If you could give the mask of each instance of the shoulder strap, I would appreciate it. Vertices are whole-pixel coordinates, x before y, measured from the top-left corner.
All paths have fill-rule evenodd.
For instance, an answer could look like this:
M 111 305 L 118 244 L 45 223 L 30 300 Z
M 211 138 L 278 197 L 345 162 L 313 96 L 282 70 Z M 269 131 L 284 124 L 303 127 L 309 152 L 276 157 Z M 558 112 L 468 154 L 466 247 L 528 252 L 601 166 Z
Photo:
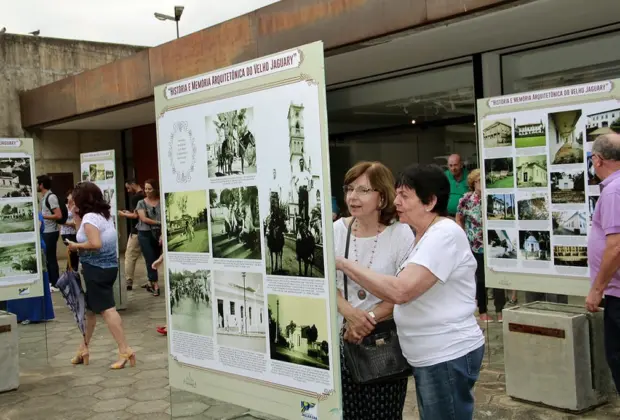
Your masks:
M 352 226 L 355 221 L 355 218 L 352 218 L 347 230 L 347 234 L 344 258 L 348 258 L 350 242 L 350 240 L 352 232 Z M 345 298 L 348 302 L 348 280 L 347 275 L 343 273 L 344 277 L 344 290 Z M 343 221 L 344 223 L 344 218 Z
M 47 209 L 51 212 L 53 212 L 52 211 L 51 207 L 49 203 L 49 199 L 52 193 L 50 191 L 50 193 L 46 195 L 45 200 L 45 205 Z

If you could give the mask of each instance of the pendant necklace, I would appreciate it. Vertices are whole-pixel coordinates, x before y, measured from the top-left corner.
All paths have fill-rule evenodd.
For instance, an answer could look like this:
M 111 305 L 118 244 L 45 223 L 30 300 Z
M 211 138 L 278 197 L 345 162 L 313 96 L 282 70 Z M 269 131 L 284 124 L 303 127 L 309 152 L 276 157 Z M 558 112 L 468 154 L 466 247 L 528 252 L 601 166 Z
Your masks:
M 378 241 L 378 238 L 381 232 L 380 225 L 378 225 L 377 229 L 377 233 L 375 237 L 369 261 L 367 268 L 371 269 L 376 249 Z M 355 262 L 359 263 L 357 248 L 357 235 L 359 225 L 357 219 L 354 223 L 353 233 L 354 231 L 353 239 L 353 243 L 355 258 Z M 363 289 L 360 288 L 357 294 L 360 300 L 365 300 L 367 296 L 367 292 Z

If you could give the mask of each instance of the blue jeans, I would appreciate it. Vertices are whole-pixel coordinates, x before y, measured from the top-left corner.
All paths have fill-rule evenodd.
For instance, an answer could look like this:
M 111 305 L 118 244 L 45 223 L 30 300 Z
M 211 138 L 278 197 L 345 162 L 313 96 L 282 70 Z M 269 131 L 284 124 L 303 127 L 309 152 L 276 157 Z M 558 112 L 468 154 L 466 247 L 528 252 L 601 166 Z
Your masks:
M 484 354 L 484 344 L 481 347 L 457 359 L 426 367 L 413 367 L 413 374 L 415 381 L 418 406 L 421 420 L 473 420 L 474 403 L 473 388 L 478 379 Z
M 138 231 L 138 239 L 143 256 L 145 260 L 147 271 L 147 277 L 150 282 L 158 282 L 158 275 L 157 270 L 152 269 L 152 264 L 158 259 L 161 254 L 161 248 L 158 242 L 152 234 L 151 231 Z

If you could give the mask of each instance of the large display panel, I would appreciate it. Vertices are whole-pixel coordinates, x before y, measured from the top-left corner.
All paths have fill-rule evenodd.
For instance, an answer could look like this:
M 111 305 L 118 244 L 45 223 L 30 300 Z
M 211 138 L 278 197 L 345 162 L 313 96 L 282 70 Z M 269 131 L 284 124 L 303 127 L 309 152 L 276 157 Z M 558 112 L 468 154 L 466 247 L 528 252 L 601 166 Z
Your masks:
M 119 192 L 117 182 L 116 163 L 115 150 L 94 151 L 80 154 L 81 170 L 81 180 L 91 182 L 97 185 L 101 190 L 105 199 L 111 207 L 111 214 L 114 219 L 114 223 L 118 230 L 118 206 L 117 202 Z M 114 287 L 114 296 L 117 309 L 127 309 L 126 283 L 124 278 L 120 273 L 120 269 Z M 119 245 L 117 240 L 117 259 L 119 255 Z M 120 191 L 121 195 L 124 192 Z
M 155 93 L 163 216 L 168 330 L 171 386 L 286 418 L 340 418 L 339 345 L 336 311 L 335 265 L 333 259 L 331 200 L 325 94 L 323 44 L 319 42 L 156 88 Z
M 43 292 L 42 270 L 43 270 L 40 245 L 37 191 L 35 176 L 35 165 L 33 139 L 27 138 L 0 138 L 0 301 L 42 296 Z
M 593 141 L 601 134 L 620 132 L 620 79 L 478 100 L 478 121 L 483 194 L 483 212 L 487 284 L 491 287 L 585 296 L 589 289 L 589 270 L 587 256 L 587 239 L 596 202 L 600 194 L 599 181 L 592 167 L 591 152 Z

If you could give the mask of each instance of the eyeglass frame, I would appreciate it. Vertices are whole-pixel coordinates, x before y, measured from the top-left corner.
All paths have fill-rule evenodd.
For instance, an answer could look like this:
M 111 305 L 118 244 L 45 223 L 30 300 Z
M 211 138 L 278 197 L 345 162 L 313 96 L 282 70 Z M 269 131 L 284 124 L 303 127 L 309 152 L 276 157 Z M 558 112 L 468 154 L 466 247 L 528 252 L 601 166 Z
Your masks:
M 348 195 L 354 191 L 359 195 L 361 196 L 365 196 L 371 193 L 372 192 L 379 192 L 377 189 L 364 187 L 365 186 L 358 186 L 354 188 L 349 185 L 343 185 L 343 191 L 346 197 L 346 195 Z M 363 188 L 362 192 L 359 190 Z

